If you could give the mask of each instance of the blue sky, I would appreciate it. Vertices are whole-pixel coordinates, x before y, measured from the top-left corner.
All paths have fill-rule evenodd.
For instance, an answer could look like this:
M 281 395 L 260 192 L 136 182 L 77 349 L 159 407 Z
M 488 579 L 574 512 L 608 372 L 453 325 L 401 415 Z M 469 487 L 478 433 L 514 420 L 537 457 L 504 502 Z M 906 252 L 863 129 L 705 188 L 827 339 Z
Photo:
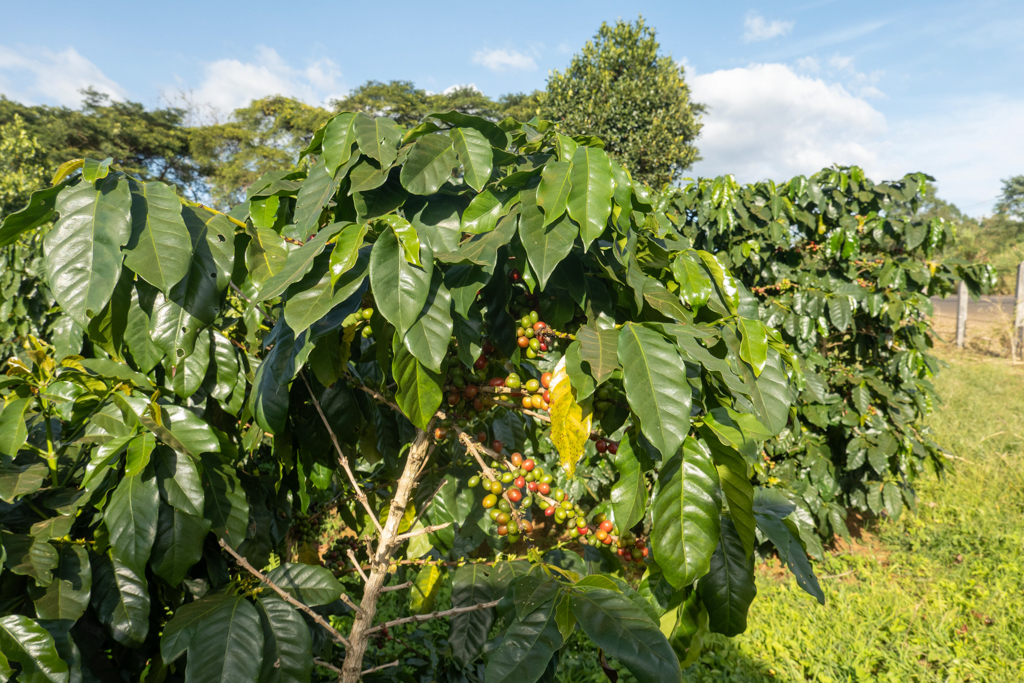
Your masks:
M 938 177 L 940 194 L 975 216 L 989 212 L 1004 178 L 1024 171 L 1024 2 L 1013 0 L 850 2 L 823 0 L 789 3 L 578 2 L 448 3 L 304 2 L 287 11 L 288 3 L 193 2 L 104 5 L 37 0 L 5 7 L 0 49 L 0 93 L 19 101 L 76 106 L 80 88 L 90 84 L 113 95 L 155 106 L 186 97 L 206 112 L 221 117 L 255 97 L 281 92 L 319 105 L 370 79 L 405 79 L 434 92 L 458 84 L 472 84 L 491 96 L 544 87 L 549 71 L 562 68 L 603 22 L 642 16 L 657 30 L 663 50 L 685 65 L 695 99 L 711 105 L 699 145 L 704 159 L 692 171 L 700 176 L 734 172 L 740 180 L 782 179 L 835 163 L 858 163 L 879 179 L 921 169 Z

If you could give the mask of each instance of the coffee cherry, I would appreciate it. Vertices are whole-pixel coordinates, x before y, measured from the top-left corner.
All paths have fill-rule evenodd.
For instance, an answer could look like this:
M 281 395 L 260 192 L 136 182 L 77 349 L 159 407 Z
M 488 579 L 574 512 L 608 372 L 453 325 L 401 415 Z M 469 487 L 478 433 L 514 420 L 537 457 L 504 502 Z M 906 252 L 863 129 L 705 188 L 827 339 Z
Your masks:
M 527 486 L 528 490 L 532 492 L 537 492 L 539 489 L 539 484 L 535 481 L 528 481 Z
M 536 310 L 532 310 L 528 316 L 531 324 L 539 322 L 539 312 Z
M 487 433 L 484 431 L 478 431 L 476 435 L 477 442 L 482 444 L 487 442 Z
M 537 490 L 543 495 L 550 495 L 550 487 L 548 483 L 542 483 L 538 485 Z
M 513 282 L 517 282 L 521 279 L 521 275 L 518 269 L 512 269 L 510 272 L 510 280 Z
M 503 492 L 503 487 L 500 481 L 491 481 L 490 484 L 490 490 L 492 494 L 499 495 Z
M 502 511 L 507 513 L 511 513 L 511 506 L 508 500 L 501 498 L 498 503 L 498 508 Z
M 510 472 L 503 472 L 500 481 L 504 484 L 508 484 L 512 482 L 515 478 L 514 474 Z
M 511 518 L 509 514 L 504 512 L 500 512 L 495 516 L 495 521 L 499 524 L 503 525 L 507 524 Z
M 493 508 L 488 511 L 489 516 L 492 521 L 496 521 L 497 517 L 502 512 L 497 508 Z
M 521 520 L 519 523 L 519 528 L 520 532 L 525 533 L 529 533 L 533 531 L 533 527 L 530 521 L 526 520 Z
M 617 442 L 609 442 L 607 447 L 608 453 L 613 455 L 617 454 L 618 446 Z
M 482 504 L 484 508 L 493 508 L 497 503 L 497 496 L 492 493 L 488 495 L 483 499 Z
M 533 328 L 529 326 L 525 328 L 523 337 L 525 335 L 528 339 L 532 339 L 535 335 Z
M 527 486 L 524 478 L 521 476 L 515 479 L 513 483 L 517 488 L 521 489 Z
M 522 462 L 522 467 L 525 471 L 530 472 L 534 470 L 535 466 L 535 461 L 532 459 L 527 459 Z
M 551 484 L 553 481 L 553 479 L 552 475 L 547 474 L 543 474 L 540 479 L 541 483 Z
M 514 502 L 519 502 L 522 498 L 522 493 L 520 489 L 513 487 L 508 490 L 507 495 L 508 499 Z
M 521 454 L 517 452 L 511 453 L 510 460 L 514 467 L 521 467 L 523 463 L 523 458 Z
M 485 356 L 480 356 L 474 363 L 474 368 L 478 370 L 483 370 L 487 365 L 487 360 Z
M 503 377 L 494 377 L 488 380 L 488 385 L 493 388 L 495 388 L 503 386 L 505 381 Z
M 559 508 L 554 512 L 555 521 L 559 523 L 564 523 L 566 519 L 566 513 L 564 509 Z
M 526 509 L 530 508 L 533 504 L 533 499 L 529 496 L 525 496 L 521 502 L 521 508 Z
M 641 549 L 642 555 L 644 558 L 648 557 L 649 553 L 649 548 L 645 547 Z
M 505 386 L 511 389 L 518 389 L 521 385 L 521 380 L 519 375 L 515 373 L 510 373 L 505 379 Z
M 531 348 L 527 348 L 525 356 L 526 354 L 527 359 L 533 359 L 537 358 L 537 351 Z
M 602 529 L 596 532 L 595 537 L 599 540 L 603 541 L 608 539 L 608 532 Z
M 554 496 L 555 499 L 560 502 L 564 501 L 566 493 L 561 489 L 556 489 Z
M 491 444 L 492 450 L 500 454 L 503 449 L 503 443 L 499 440 L 493 440 Z
M 497 532 L 499 536 L 506 536 L 508 533 L 508 529 L 506 525 L 499 525 L 497 528 Z
M 550 409 L 550 405 L 548 401 L 543 399 L 542 398 L 541 403 L 541 404 L 539 408 L 541 411 L 547 411 Z
M 481 480 L 479 476 L 471 476 L 468 482 L 468 487 L 473 488 L 477 487 L 480 484 Z
M 448 437 L 448 432 L 447 428 L 443 427 L 437 427 L 434 432 L 434 436 L 436 440 L 442 440 Z
M 606 532 L 611 532 L 614 526 L 610 520 L 606 519 L 600 522 L 600 529 Z
M 542 396 L 538 394 L 534 394 L 530 397 L 531 401 L 531 405 L 533 409 L 542 409 L 545 403 Z
M 541 394 L 544 402 L 550 402 L 550 393 L 548 390 L 544 390 Z
M 557 511 L 556 507 L 552 506 L 548 506 L 548 507 L 544 509 L 544 512 L 545 516 L 550 517 L 556 514 Z
M 465 398 L 469 400 L 473 400 L 479 392 L 479 388 L 475 385 L 471 384 L 467 385 L 463 391 Z
M 517 343 L 520 348 L 527 348 L 530 344 L 531 340 L 524 335 L 517 338 Z
M 455 406 L 457 404 L 461 401 L 461 395 L 457 393 L 453 393 L 448 395 L 447 399 L 447 403 L 451 406 Z
M 551 384 L 552 377 L 552 373 L 546 372 L 541 375 L 540 383 L 545 389 L 549 389 Z
M 631 556 L 634 560 L 643 558 L 643 554 L 640 549 L 635 548 L 630 551 Z
M 540 348 L 540 340 L 535 337 L 529 341 L 529 348 L 537 352 Z
M 528 392 L 533 393 L 538 391 L 540 387 L 540 382 L 535 379 L 531 379 L 526 382 L 524 387 Z

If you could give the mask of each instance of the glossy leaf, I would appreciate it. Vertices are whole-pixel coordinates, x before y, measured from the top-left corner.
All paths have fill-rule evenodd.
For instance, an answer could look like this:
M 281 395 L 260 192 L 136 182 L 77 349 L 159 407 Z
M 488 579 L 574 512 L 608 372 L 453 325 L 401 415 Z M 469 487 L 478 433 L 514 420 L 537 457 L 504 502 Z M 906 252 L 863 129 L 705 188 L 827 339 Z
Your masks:
M 224 593 L 213 593 L 193 602 L 183 604 L 175 610 L 172 619 L 164 625 L 160 648 L 162 657 L 165 663 L 170 664 L 185 652 L 200 623 L 204 621 L 225 603 L 234 601 L 235 597 Z
M 295 227 L 293 233 L 304 241 L 311 235 L 317 232 L 322 212 L 337 190 L 339 183 L 327 169 L 325 160 L 322 158 L 310 168 L 308 178 L 303 184 L 296 199 L 294 214 Z
M 381 313 L 396 329 L 399 336 L 403 337 L 419 318 L 430 294 L 432 282 L 433 261 L 425 247 L 421 253 L 423 267 L 412 265 L 404 258 L 398 238 L 392 230 L 386 230 L 378 238 L 373 247 L 370 257 L 370 283 L 375 295 L 376 304 Z
M 62 543 L 57 548 L 59 563 L 53 575 L 53 580 L 47 587 L 31 586 L 28 593 L 34 602 L 37 619 L 75 622 L 83 615 L 88 606 L 92 587 L 92 571 L 87 550 L 81 545 Z
M 285 263 L 278 272 L 264 283 L 259 292 L 260 299 L 266 300 L 278 297 L 292 284 L 302 279 L 311 268 L 315 260 L 325 248 L 328 242 L 344 228 L 351 224 L 343 222 L 332 224 L 321 229 L 315 237 L 297 249 L 289 252 Z
M 349 112 L 343 112 L 332 119 L 325 127 L 323 138 L 323 155 L 327 170 L 332 176 L 336 173 L 337 169 L 348 162 L 352 154 L 353 148 L 356 143 L 355 125 L 356 115 Z
M 443 397 L 442 387 L 445 377 L 439 372 L 433 371 L 417 359 L 396 335 L 394 339 L 392 373 L 397 385 L 395 399 L 402 411 L 417 428 L 426 429 L 441 404 Z
M 202 458 L 202 482 L 205 495 L 204 517 L 212 523 L 211 530 L 235 549 L 245 539 L 249 516 L 249 506 L 234 467 L 222 461 L 219 456 L 212 454 L 205 454 Z
M 582 628 L 597 646 L 623 663 L 641 683 L 661 683 L 681 680 L 681 671 L 675 654 L 659 627 L 630 599 L 619 592 L 597 588 L 572 597 L 573 613 Z
M 402 186 L 412 194 L 427 195 L 435 193 L 448 179 L 459 162 L 452 145 L 452 139 L 447 136 L 438 134 L 427 134 L 417 139 L 410 151 L 407 161 L 403 164 L 400 177 Z
M 351 224 L 343 228 L 336 236 L 334 249 L 331 251 L 330 262 L 331 283 L 334 284 L 358 262 L 359 252 L 364 243 L 367 228 L 366 224 Z
M 691 395 L 687 381 L 685 368 L 675 348 L 656 331 L 628 322 L 619 332 L 617 350 L 618 359 L 623 369 L 623 382 L 630 407 L 639 418 L 642 432 L 665 458 L 671 457 L 683 442 L 690 428 Z
M 387 168 L 394 162 L 398 155 L 398 148 L 402 139 L 402 131 L 392 119 L 385 116 L 372 117 L 362 113 L 358 113 L 354 116 L 353 125 L 355 137 L 361 152 L 379 163 L 382 168 Z
M 262 227 L 256 227 L 248 231 L 251 238 L 246 248 L 245 259 L 251 280 L 258 287 L 262 286 L 267 280 L 279 272 L 287 261 L 288 253 L 284 240 L 273 229 Z
M 337 600 L 342 592 L 342 586 L 327 567 L 313 565 L 286 563 L 272 570 L 266 575 L 269 580 L 301 602 L 311 606 L 323 605 Z
M 640 460 L 634 451 L 633 444 L 634 440 L 628 433 L 619 443 L 617 453 L 612 456 L 612 462 L 620 477 L 611 488 L 611 500 L 615 523 L 622 529 L 630 528 L 643 519 L 646 510 L 648 495 L 644 473 Z
M 541 180 L 536 192 L 536 203 L 543 211 L 543 225 L 546 226 L 554 222 L 564 214 L 572 185 L 570 179 L 571 163 L 560 161 L 546 164 L 541 175 Z
M 55 208 L 61 216 L 44 240 L 45 264 L 48 285 L 62 310 L 82 325 L 86 325 L 91 317 L 98 314 L 111 298 L 120 273 L 123 255 L 120 248 L 128 242 L 131 232 L 131 198 L 127 182 L 117 176 L 110 176 L 96 183 L 82 182 L 65 188 L 57 198 Z
M 20 614 L 10 614 L 0 618 L 0 650 L 4 657 L 21 665 L 21 671 L 16 679 L 23 683 L 66 683 L 68 679 L 68 666 L 59 656 L 52 637 L 44 628 L 28 617 Z
M 595 383 L 599 385 L 604 383 L 620 365 L 618 357 L 618 345 L 619 331 L 615 329 L 605 329 L 589 326 L 584 326 L 579 329 L 576 336 L 580 344 L 580 359 L 589 364 L 591 374 Z
M 14 575 L 31 576 L 37 586 L 46 587 L 50 585 L 53 577 L 52 572 L 58 566 L 59 558 L 57 551 L 46 539 L 4 531 L 0 531 L 0 536 L 6 556 L 4 564 Z
M 591 147 L 580 147 L 573 153 L 570 177 L 571 188 L 567 201 L 568 214 L 579 224 L 584 250 L 588 249 L 591 242 L 600 236 L 605 230 L 611 211 L 611 202 L 614 192 L 614 184 L 611 163 L 607 155 L 603 150 Z
M 240 596 L 218 606 L 206 619 L 198 623 L 195 633 L 189 643 L 185 678 L 191 683 L 221 683 L 225 681 L 255 681 L 261 669 L 264 641 L 259 613 L 246 597 Z
M 718 476 L 709 452 L 702 443 L 692 438 L 687 438 L 680 452 L 665 462 L 659 473 L 659 488 L 653 502 L 653 523 L 652 536 L 654 556 L 670 583 L 678 588 L 685 586 L 707 573 L 712 555 L 719 539 L 719 524 L 720 494 Z
M 145 577 L 137 574 L 119 560 L 104 555 L 93 560 L 93 585 L 91 602 L 101 623 L 109 627 L 115 640 L 120 643 L 130 647 L 139 647 L 145 640 L 150 628 L 150 598 Z
M 26 414 L 35 402 L 35 398 L 16 398 L 5 405 L 0 412 L 0 454 L 11 456 L 15 456 L 27 440 L 28 432 L 26 421 Z M 15 491 L 18 486 L 12 487 Z
M 537 279 L 539 286 L 543 289 L 557 266 L 571 251 L 578 232 L 576 225 L 566 218 L 551 223 L 547 222 L 544 214 L 536 203 L 538 196 L 532 192 L 524 192 L 519 227 L 520 238 L 525 249 L 532 269 Z
M 463 164 L 465 182 L 479 193 L 489 180 L 493 169 L 493 156 L 491 144 L 484 135 L 472 128 L 466 128 L 454 128 L 449 132 L 449 136 L 452 140 L 454 148 L 459 160 Z
M 435 565 L 431 564 L 422 568 L 417 574 L 410 589 L 409 611 L 415 614 L 424 614 L 434 611 L 442 583 L 441 579 L 442 575 L 440 569 Z
M 676 282 L 680 287 L 679 292 L 681 297 L 694 312 L 706 303 L 711 294 L 712 282 L 696 253 L 691 250 L 686 250 L 678 253 L 672 263 L 672 272 Z
M 746 631 L 748 610 L 757 593 L 754 578 L 754 556 L 747 554 L 744 545 L 730 519 L 723 518 L 721 528 L 721 536 L 712 558 L 709 572 L 698 582 L 698 590 L 701 600 L 708 610 L 710 631 L 732 637 Z
M 143 575 L 150 555 L 156 534 L 159 509 L 159 494 L 155 476 L 140 475 L 124 477 L 114 491 L 104 512 L 103 519 L 109 534 L 113 556 L 138 575 Z
M 740 318 L 739 322 L 742 335 L 740 346 L 740 358 L 748 363 L 753 367 L 755 375 L 760 375 L 766 364 L 768 355 L 767 336 L 764 325 L 760 321 Z
M 6 214 L 0 224 L 0 248 L 13 244 L 22 234 L 51 221 L 55 214 L 55 207 L 58 195 L 70 184 L 63 179 L 55 180 L 54 186 L 35 191 L 30 195 L 28 204 L 20 210 Z
M 311 633 L 303 618 L 296 610 L 283 600 L 275 596 L 263 595 L 258 599 L 256 606 L 260 612 L 264 638 L 264 647 L 262 661 L 262 669 L 259 679 L 260 683 L 305 683 L 310 680 L 313 661 L 313 647 Z
M 450 629 L 448 638 L 454 658 L 463 668 L 467 668 L 481 653 L 494 620 L 494 609 L 490 608 L 453 615 L 450 619 Z M 487 567 L 478 563 L 469 563 L 457 569 L 452 576 L 452 588 L 451 599 L 453 608 L 466 607 L 492 600 L 492 588 Z
M 152 551 L 151 564 L 154 573 L 163 578 L 172 585 L 177 586 L 184 580 L 190 568 L 201 560 L 204 540 L 211 527 L 211 522 L 201 517 L 184 512 L 168 505 L 161 505 L 158 518 L 157 531 Z
M 506 631 L 500 646 L 490 655 L 483 679 L 489 683 L 534 683 L 539 680 L 547 668 L 549 660 L 562 645 L 562 638 L 554 618 L 554 604 L 532 612 L 523 619 L 516 619 Z

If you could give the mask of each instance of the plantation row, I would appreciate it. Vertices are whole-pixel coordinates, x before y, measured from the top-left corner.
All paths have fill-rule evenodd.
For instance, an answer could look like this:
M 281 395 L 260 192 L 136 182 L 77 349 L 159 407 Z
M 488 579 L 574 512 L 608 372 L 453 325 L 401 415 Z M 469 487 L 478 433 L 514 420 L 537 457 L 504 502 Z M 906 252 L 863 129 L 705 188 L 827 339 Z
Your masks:
M 809 594 L 825 601 L 807 556 L 822 554 L 822 539 L 844 531 L 847 506 L 895 515 L 914 503 L 913 478 L 941 466 L 940 449 L 921 422 L 935 401 L 927 297 L 948 292 L 961 277 L 976 291 L 990 284 L 989 268 L 936 259 L 953 226 L 915 219 L 925 175 L 876 185 L 855 168 L 829 170 L 782 184 L 737 185 L 730 176 L 657 192 L 633 181 L 594 138 L 561 136 L 548 121 L 500 123 L 449 111 L 406 131 L 390 119 L 342 112 L 317 131 L 298 171 L 269 173 L 250 187 L 246 201 L 225 214 L 183 199 L 167 184 L 138 180 L 105 162 L 74 160 L 0 228 L 0 246 L 30 239 L 46 225 L 41 267 L 61 313 L 46 340 L 27 338 L 23 353 L 8 360 L 0 425 L 3 572 L 0 576 L 0 673 L 56 683 L 113 675 L 209 680 L 309 681 L 315 664 L 344 680 L 447 675 L 488 682 L 554 680 L 561 646 L 573 636 L 588 638 L 642 681 L 674 681 L 699 654 L 705 633 L 741 634 L 754 596 L 754 555 L 777 552 Z M 346 532 L 322 554 L 314 545 L 323 516 L 336 508 Z M 400 617 L 380 621 L 398 600 Z

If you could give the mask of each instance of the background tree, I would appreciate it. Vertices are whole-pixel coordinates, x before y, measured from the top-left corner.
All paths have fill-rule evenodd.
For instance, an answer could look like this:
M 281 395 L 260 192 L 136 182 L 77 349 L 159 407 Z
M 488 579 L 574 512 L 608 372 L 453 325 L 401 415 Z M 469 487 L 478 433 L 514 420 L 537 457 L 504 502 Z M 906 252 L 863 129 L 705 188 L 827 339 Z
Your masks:
M 1024 220 L 1024 175 L 1018 175 L 1004 180 L 1000 199 L 995 206 L 996 211 L 1001 214 L 1007 214 L 1019 220 Z
M 336 111 L 362 112 L 372 116 L 387 116 L 403 127 L 418 124 L 428 113 L 455 110 L 465 114 L 478 116 L 495 122 L 508 116 L 501 101 L 496 102 L 471 85 L 453 86 L 440 93 L 431 93 L 415 86 L 414 82 L 394 80 L 389 82 L 369 81 L 358 87 L 345 97 L 333 102 Z
M 668 55 L 660 55 L 655 32 L 641 18 L 635 23 L 620 21 L 611 26 L 604 22 L 593 40 L 587 43 L 564 72 L 555 72 L 549 79 L 543 101 L 545 117 L 554 120 L 567 133 L 595 135 L 602 139 L 609 154 L 629 169 L 635 178 L 656 187 L 678 178 L 682 171 L 700 159 L 695 143 L 702 126 L 699 119 L 706 107 L 690 101 L 690 91 L 684 79 L 684 69 Z

